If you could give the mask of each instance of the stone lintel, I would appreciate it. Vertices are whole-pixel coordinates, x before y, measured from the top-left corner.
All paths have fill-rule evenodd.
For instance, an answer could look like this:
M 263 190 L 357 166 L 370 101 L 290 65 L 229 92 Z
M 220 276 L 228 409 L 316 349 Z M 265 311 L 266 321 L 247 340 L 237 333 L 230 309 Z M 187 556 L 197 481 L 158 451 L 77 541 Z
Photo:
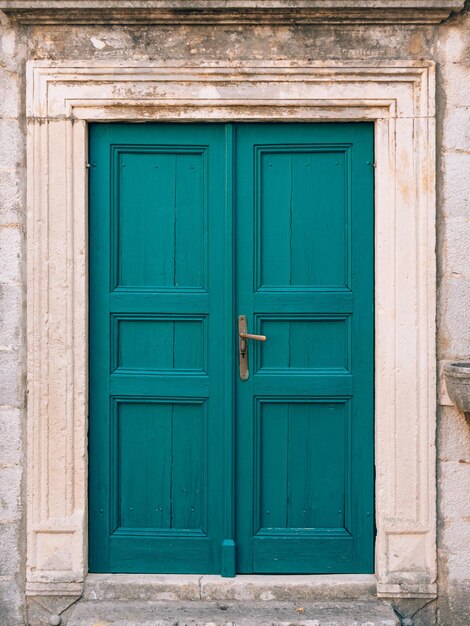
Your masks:
M 212 24 L 298 24 L 414 24 L 419 25 L 440 23 L 452 13 L 463 9 L 464 0 L 100 0 L 0 0 L 0 10 L 16 21 L 33 24 Z

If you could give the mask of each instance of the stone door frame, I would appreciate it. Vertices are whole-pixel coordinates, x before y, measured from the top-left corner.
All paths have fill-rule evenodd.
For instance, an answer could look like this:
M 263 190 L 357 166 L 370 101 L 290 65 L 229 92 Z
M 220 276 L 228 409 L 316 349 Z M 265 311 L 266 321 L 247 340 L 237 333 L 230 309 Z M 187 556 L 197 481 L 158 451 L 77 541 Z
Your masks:
M 30 61 L 27 68 L 28 159 L 28 211 L 27 234 L 28 335 L 27 594 L 32 595 L 80 595 L 87 572 L 87 428 L 88 398 L 87 139 L 88 121 L 373 121 L 375 126 L 375 352 L 376 557 L 377 592 L 381 597 L 436 597 L 436 488 L 435 479 L 436 359 L 435 336 L 436 265 L 435 254 L 435 88 L 433 63 L 421 61 L 373 62 L 231 62 L 190 65 L 183 63 L 67 61 Z

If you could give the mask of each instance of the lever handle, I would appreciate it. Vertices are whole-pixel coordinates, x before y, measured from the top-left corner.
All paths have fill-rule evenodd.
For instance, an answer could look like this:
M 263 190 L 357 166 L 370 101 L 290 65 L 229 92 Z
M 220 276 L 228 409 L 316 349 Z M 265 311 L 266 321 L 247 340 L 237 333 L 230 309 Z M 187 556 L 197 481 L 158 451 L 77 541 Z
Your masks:
M 259 341 L 264 342 L 267 340 L 267 337 L 263 335 L 252 334 L 244 332 L 240 332 L 238 337 L 245 339 L 250 339 Z
M 247 321 L 246 316 L 242 315 L 238 316 L 239 346 L 239 362 L 240 378 L 245 381 L 249 378 L 248 359 L 248 347 L 247 340 L 250 339 L 263 342 L 267 341 L 267 337 L 263 335 L 252 334 L 247 332 Z

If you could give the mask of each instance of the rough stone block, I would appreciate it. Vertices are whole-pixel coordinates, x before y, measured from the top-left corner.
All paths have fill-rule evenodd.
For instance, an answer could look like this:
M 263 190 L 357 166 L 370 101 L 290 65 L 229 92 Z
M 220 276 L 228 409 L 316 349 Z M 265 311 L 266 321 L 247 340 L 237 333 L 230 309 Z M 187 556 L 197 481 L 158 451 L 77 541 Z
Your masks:
M 0 523 L 0 570 L 2 576 L 17 575 L 20 573 L 21 565 L 21 560 L 24 550 L 20 549 L 20 546 L 25 544 L 22 540 L 19 521 L 14 523 Z
M 467 580 L 470 585 L 470 573 L 468 567 L 468 547 L 470 544 L 470 525 L 467 520 L 452 520 L 446 519 L 441 521 L 439 529 L 439 556 L 448 580 Z
M 469 526 L 467 519 L 470 519 L 470 450 L 466 457 L 459 462 L 443 462 L 439 463 L 438 476 L 439 508 L 442 516 L 445 520 L 462 520 L 466 517 L 465 524 Z
M 2 28 L 0 32 L 0 66 L 11 72 L 17 73 L 22 70 L 22 62 L 26 55 L 26 48 L 27 42 L 21 31 L 14 27 L 9 28 L 7 24 L 2 24 Z
M 19 167 L 14 170 L 10 170 L 0 169 L 0 225 L 18 223 L 24 224 L 26 215 L 26 201 L 25 168 Z
M 470 279 L 470 256 L 468 252 L 470 239 L 470 213 L 469 215 L 446 219 L 440 231 L 439 242 L 439 249 L 441 253 L 441 271 L 443 274 Z
M 23 297 L 21 286 L 4 284 L 0 283 L 0 347 L 13 349 L 21 346 L 24 339 L 23 324 L 24 324 Z
M 21 465 L 23 458 L 22 433 L 22 424 L 24 417 L 24 412 L 22 409 L 6 407 L 0 407 L 0 466 L 11 465 Z M 0 485 L 0 490 L 3 488 Z
M 7 467 L 0 467 L 0 523 L 5 522 L 20 521 L 22 510 L 21 494 L 22 490 L 22 478 L 23 472 L 22 467 L 16 465 Z
M 470 51 L 470 15 L 461 15 L 459 22 L 448 22 L 439 32 L 439 37 L 438 56 L 441 62 L 449 64 L 454 63 L 464 62 L 469 59 Z
M 0 283 L 14 284 L 19 285 L 22 280 L 22 267 L 21 269 L 23 237 L 19 226 L 0 226 Z
M 0 624 L 3 626 L 24 626 L 26 622 L 24 618 L 24 606 L 22 592 L 21 588 L 15 580 L 0 580 Z
M 0 104 L 0 118 L 18 118 L 20 114 L 21 91 L 19 75 L 0 69 L 0 91 L 1 95 Z
M 22 407 L 24 403 L 24 380 L 25 368 L 21 358 L 21 354 L 17 351 L 5 351 L 0 353 L 0 405 L 8 405 L 14 407 Z
M 438 622 L 439 626 L 468 626 L 469 622 L 470 608 L 470 581 L 454 583 L 446 585 L 446 593 L 441 595 L 438 604 Z
M 470 425 L 462 414 L 454 407 L 441 407 L 438 422 L 438 455 L 440 459 L 458 462 L 467 459 L 470 453 Z
M 470 213 L 470 177 L 468 174 L 470 171 L 470 154 L 456 153 L 446 153 L 441 156 L 441 172 L 442 178 L 440 194 L 442 202 L 442 212 L 448 217 L 468 216 Z
M 0 163 L 2 168 L 9 169 L 13 169 L 18 166 L 24 164 L 25 160 L 25 136 L 17 120 L 4 119 L 0 121 Z
M 446 63 L 440 65 L 440 71 L 438 75 L 438 79 L 441 84 L 441 89 L 446 93 L 446 102 L 448 106 L 467 106 L 470 101 L 470 67 L 466 65 L 455 63 Z
M 454 150 L 470 151 L 470 102 L 468 107 L 448 107 L 444 116 L 442 138 L 441 149 L 445 151 Z
M 468 313 L 470 309 L 470 281 L 460 278 L 443 278 L 441 283 L 438 295 L 438 350 L 439 358 L 470 358 L 470 328 L 468 322 Z

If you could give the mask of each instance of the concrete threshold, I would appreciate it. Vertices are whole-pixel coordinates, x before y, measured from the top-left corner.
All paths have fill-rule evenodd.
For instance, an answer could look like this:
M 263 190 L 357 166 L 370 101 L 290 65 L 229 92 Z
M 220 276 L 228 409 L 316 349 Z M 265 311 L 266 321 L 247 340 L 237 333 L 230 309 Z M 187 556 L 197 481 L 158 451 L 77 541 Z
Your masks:
M 230 601 L 267 602 L 303 602 L 360 600 L 370 600 L 376 597 L 376 579 L 374 575 L 357 574 L 331 575 L 240 575 L 234 578 L 225 578 L 215 575 L 93 574 L 88 574 L 85 583 L 83 600 L 90 601 L 96 600 L 105 601 L 119 600 L 136 601 L 191 601 L 200 600 L 208 602 Z

